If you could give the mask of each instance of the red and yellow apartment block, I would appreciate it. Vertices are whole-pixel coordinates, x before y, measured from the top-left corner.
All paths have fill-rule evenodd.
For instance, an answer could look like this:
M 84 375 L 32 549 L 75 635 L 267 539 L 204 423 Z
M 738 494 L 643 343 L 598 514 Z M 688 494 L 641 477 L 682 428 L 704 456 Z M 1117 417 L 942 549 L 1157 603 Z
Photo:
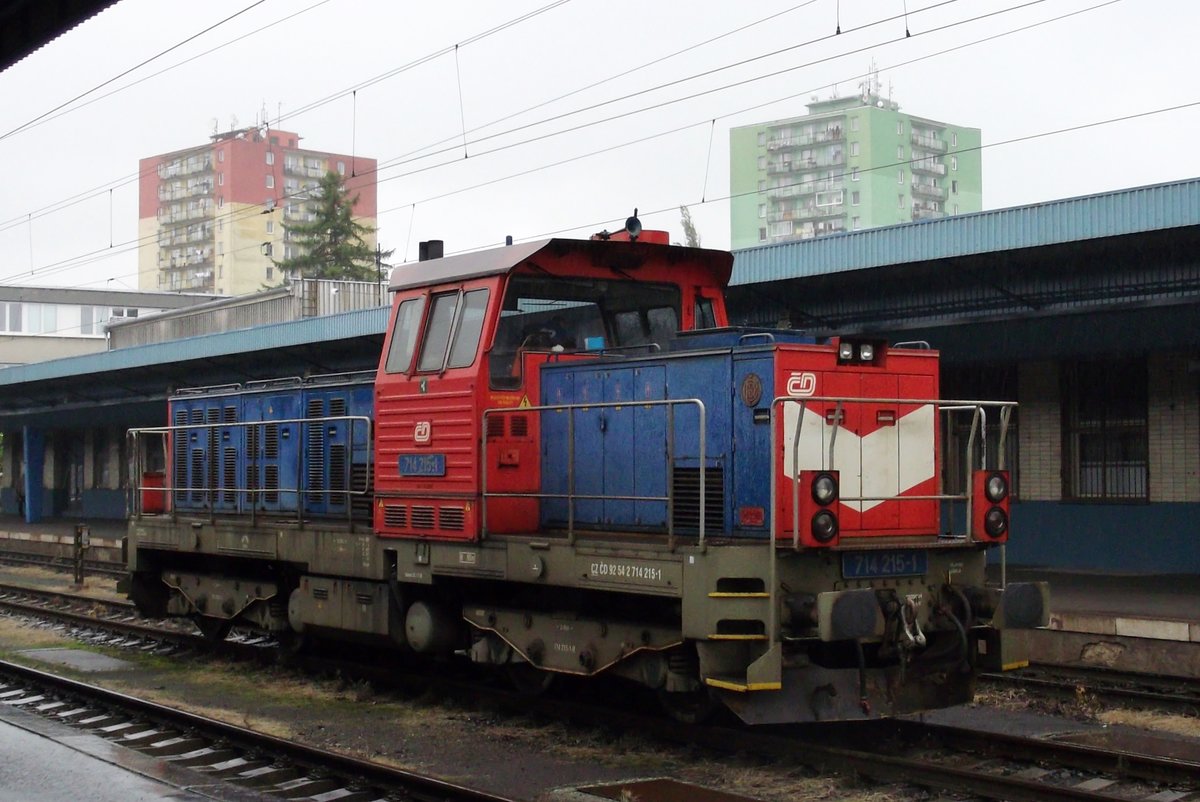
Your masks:
M 328 170 L 343 175 L 351 197 L 358 196 L 353 217 L 374 230 L 377 216 L 376 159 L 324 152 L 300 147 L 300 136 L 293 132 L 255 127 L 214 134 L 206 144 L 140 160 L 139 219 L 139 289 L 149 290 L 213 292 L 230 295 L 245 294 L 280 284 L 283 278 L 273 261 L 289 257 L 296 246 L 285 238 L 284 225 L 310 219 L 309 195 Z M 373 233 L 367 241 L 372 248 L 377 244 Z

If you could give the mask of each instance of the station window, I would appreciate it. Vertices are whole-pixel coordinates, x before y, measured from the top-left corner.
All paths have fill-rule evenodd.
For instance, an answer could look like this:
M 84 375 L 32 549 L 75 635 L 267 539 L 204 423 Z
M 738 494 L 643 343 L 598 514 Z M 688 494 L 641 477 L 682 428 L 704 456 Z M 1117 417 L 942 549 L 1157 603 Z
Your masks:
M 411 365 L 425 304 L 425 296 L 404 300 L 399 307 L 385 366 L 386 373 L 406 373 Z
M 1120 500 L 1143 501 L 1148 499 L 1148 383 L 1144 361 L 1135 360 L 1067 363 L 1063 371 L 1064 403 L 1063 493 L 1066 500 Z

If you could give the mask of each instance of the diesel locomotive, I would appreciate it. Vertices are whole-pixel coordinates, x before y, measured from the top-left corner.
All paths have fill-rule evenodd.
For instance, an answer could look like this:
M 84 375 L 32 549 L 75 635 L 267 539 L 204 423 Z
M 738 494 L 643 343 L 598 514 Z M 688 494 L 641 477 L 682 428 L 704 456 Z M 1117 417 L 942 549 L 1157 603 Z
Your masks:
M 261 629 L 288 645 L 310 638 L 360 640 L 393 647 L 396 660 L 436 654 L 497 666 L 528 691 L 544 688 L 557 675 L 620 677 L 655 690 L 671 714 L 690 721 L 723 704 L 749 723 L 858 719 L 951 705 L 970 699 L 979 662 L 999 648 L 1001 630 L 1046 625 L 1049 591 L 1039 583 L 987 584 L 985 562 L 1009 537 L 1010 477 L 1003 463 L 1012 402 L 940 399 L 938 354 L 926 346 L 895 347 L 871 338 L 814 340 L 795 331 L 729 327 L 723 295 L 733 266 L 730 253 L 670 245 L 665 232 L 642 231 L 633 219 L 628 230 L 584 240 L 551 239 L 403 265 L 390 275 L 391 319 L 375 373 L 299 377 L 176 391 L 165 426 L 130 431 L 134 460 L 161 448 L 166 472 L 139 475 L 127 536 L 129 596 L 146 616 L 190 616 L 209 636 L 222 637 L 235 625 Z

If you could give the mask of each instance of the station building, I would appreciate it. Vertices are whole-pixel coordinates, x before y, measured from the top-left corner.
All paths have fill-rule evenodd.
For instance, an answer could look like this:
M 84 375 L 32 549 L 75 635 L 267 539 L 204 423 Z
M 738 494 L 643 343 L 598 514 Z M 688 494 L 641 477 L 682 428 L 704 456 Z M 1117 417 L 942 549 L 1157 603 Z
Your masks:
M 1200 178 L 1058 201 L 738 250 L 729 301 L 735 324 L 793 327 L 815 335 L 854 334 L 938 349 L 943 354 L 942 398 L 1019 400 L 1015 434 L 1002 444 L 991 426 L 986 447 L 1003 450 L 1014 475 L 1013 534 L 1006 556 L 1011 564 L 1117 571 L 1200 573 L 1200 553 L 1193 530 L 1200 512 Z M 212 317 L 206 334 L 179 312 L 137 322 L 152 334 L 119 338 L 116 350 L 0 370 L 0 426 L 8 442 L 0 485 L 0 511 L 36 518 L 59 516 L 123 517 L 129 484 L 123 429 L 165 423 L 167 395 L 181 387 L 376 368 L 387 320 L 386 306 L 353 309 L 301 304 L 299 316 L 272 319 L 200 307 L 194 313 Z M 944 486 L 953 492 L 965 466 L 947 465 Z M 81 477 L 76 494 L 68 483 L 77 471 Z
M 1005 444 L 1006 463 L 1014 472 L 1013 534 L 1007 557 L 1017 563 L 1106 570 L 1200 572 L 1200 549 L 1195 542 L 1200 499 L 1200 180 L 1184 181 L 737 251 L 730 297 L 731 317 L 739 323 L 801 328 L 815 335 L 864 334 L 941 351 L 943 398 L 1017 400 L 1016 435 Z M 946 468 L 945 487 L 954 491 L 958 472 Z

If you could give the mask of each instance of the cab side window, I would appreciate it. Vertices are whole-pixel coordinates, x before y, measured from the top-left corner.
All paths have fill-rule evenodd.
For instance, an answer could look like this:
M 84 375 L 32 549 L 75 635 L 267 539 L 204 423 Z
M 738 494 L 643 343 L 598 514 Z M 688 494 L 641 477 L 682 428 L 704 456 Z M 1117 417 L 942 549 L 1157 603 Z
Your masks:
M 469 367 L 474 361 L 484 322 L 489 293 L 485 288 L 466 292 L 463 297 L 460 318 L 447 361 L 447 368 Z
M 425 305 L 425 296 L 404 300 L 400 305 L 385 365 L 385 373 L 406 373 L 411 366 Z
M 456 292 L 434 296 L 425 335 L 425 338 L 418 364 L 418 371 L 440 371 L 444 365 L 447 346 L 449 341 L 460 294 Z
M 439 372 L 447 368 L 457 368 L 468 367 L 474 362 L 482 332 L 489 295 L 487 287 L 466 292 L 453 292 L 434 295 L 417 368 L 421 372 Z

